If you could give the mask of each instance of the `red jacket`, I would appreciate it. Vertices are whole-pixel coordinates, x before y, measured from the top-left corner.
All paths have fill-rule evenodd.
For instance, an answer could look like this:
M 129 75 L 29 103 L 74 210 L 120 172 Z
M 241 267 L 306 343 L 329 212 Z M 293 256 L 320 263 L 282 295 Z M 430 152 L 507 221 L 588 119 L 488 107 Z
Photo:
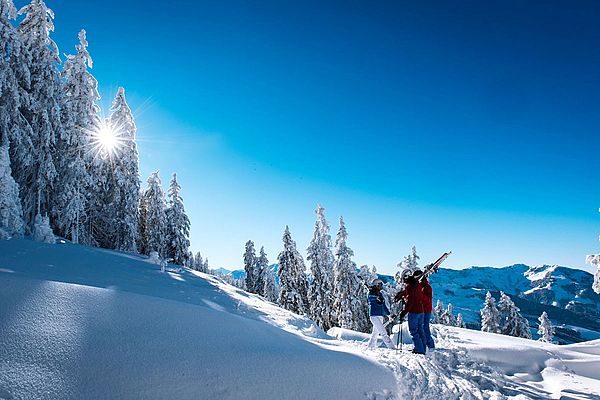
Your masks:
M 422 288 L 423 302 L 423 307 L 424 313 L 432 313 L 432 289 L 427 279 L 424 279 L 424 280 L 420 282 L 421 290 Z
M 399 293 L 395 298 L 397 300 L 404 298 L 405 302 L 406 302 L 404 310 L 409 313 L 423 313 L 423 304 L 424 298 L 423 293 L 419 284 L 415 282 L 416 283 L 408 283 L 403 291 Z

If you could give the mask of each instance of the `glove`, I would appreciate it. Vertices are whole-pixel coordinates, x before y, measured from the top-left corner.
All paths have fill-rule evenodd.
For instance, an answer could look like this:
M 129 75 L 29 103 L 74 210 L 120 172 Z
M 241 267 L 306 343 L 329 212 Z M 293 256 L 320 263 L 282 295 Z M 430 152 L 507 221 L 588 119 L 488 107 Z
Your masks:
M 391 314 L 389 317 L 391 320 L 396 319 L 397 315 L 395 314 Z
M 404 316 L 405 317 L 407 313 L 404 309 L 400 314 L 400 321 L 404 320 Z

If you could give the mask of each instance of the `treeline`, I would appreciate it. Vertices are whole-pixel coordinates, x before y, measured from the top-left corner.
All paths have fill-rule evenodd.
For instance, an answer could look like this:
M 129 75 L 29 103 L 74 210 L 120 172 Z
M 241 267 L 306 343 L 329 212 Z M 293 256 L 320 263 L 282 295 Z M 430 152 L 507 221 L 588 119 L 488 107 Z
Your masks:
M 296 313 L 307 316 L 325 330 L 335 326 L 366 332 L 371 328 L 367 312 L 367 284 L 374 278 L 366 265 L 358 271 L 352 259 L 354 253 L 347 245 L 347 232 L 343 219 L 340 217 L 340 224 L 334 245 L 330 235 L 330 228 L 325 216 L 323 207 L 318 206 L 316 210 L 316 219 L 313 237 L 307 249 L 307 260 L 309 264 L 310 276 L 306 272 L 306 265 L 287 226 L 283 234 L 283 249 L 277 257 L 278 268 L 277 273 L 279 284 L 274 281 L 274 273 L 269 266 L 267 257 L 262 247 L 257 258 L 253 241 L 247 241 L 243 258 L 246 276 L 242 286 L 250 292 L 259 294 L 287 309 Z
M 0 0 L 0 238 L 27 236 L 53 243 L 55 234 L 76 243 L 145 254 L 155 252 L 161 257 L 181 265 L 195 261 L 189 252 L 189 220 L 185 212 L 178 182 L 174 173 L 166 200 L 157 171 L 150 176 L 147 189 L 141 191 L 135 122 L 123 88 L 118 89 L 106 120 L 100 117 L 98 82 L 91 73 L 92 63 L 85 31 L 80 31 L 76 52 L 61 60 L 58 47 L 50 36 L 54 29 L 54 14 L 42 0 L 35 0 L 17 11 L 12 0 Z

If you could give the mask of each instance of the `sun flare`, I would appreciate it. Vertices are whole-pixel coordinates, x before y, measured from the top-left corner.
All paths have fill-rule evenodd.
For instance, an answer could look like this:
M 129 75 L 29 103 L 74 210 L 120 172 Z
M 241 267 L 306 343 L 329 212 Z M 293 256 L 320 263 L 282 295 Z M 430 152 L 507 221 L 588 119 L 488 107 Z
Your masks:
M 118 151 L 121 144 L 121 139 L 119 131 L 110 125 L 107 121 L 103 121 L 92 133 L 92 143 L 97 152 L 106 154 L 110 156 L 114 155 Z
M 98 139 L 100 144 L 104 149 L 108 151 L 112 151 L 116 147 L 118 142 L 116 133 L 107 125 L 101 127 L 98 133 Z

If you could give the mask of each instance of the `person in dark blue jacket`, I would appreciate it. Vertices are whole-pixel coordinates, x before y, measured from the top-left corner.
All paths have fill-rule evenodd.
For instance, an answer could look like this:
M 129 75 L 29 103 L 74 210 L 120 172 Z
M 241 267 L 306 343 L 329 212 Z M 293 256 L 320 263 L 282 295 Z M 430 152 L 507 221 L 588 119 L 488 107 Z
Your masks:
M 373 348 L 377 347 L 378 336 L 380 333 L 386 346 L 390 349 L 396 349 L 385 329 L 384 324 L 383 326 L 384 317 L 390 314 L 381 291 L 383 287 L 383 282 L 379 279 L 375 279 L 371 284 L 368 295 L 369 311 L 370 319 L 373 326 L 372 335 L 368 345 L 369 348 Z

